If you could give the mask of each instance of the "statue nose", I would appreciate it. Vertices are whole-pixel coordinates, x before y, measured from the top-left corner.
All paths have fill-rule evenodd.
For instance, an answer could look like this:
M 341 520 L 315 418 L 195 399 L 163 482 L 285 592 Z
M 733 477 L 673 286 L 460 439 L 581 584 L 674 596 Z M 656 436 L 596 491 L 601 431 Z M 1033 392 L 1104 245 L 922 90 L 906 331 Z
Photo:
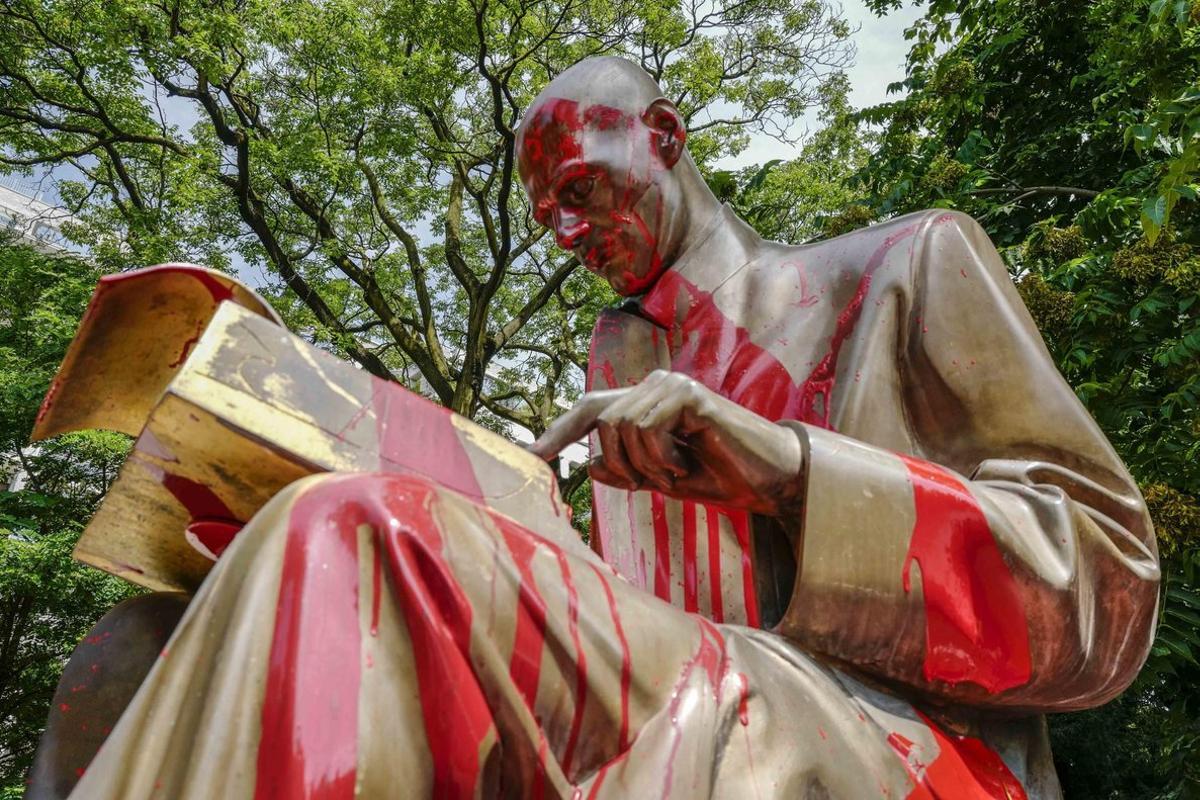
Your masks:
M 587 221 L 577 217 L 569 217 L 564 215 L 559 224 L 556 232 L 558 245 L 564 250 L 574 250 L 590 231 L 590 226 Z

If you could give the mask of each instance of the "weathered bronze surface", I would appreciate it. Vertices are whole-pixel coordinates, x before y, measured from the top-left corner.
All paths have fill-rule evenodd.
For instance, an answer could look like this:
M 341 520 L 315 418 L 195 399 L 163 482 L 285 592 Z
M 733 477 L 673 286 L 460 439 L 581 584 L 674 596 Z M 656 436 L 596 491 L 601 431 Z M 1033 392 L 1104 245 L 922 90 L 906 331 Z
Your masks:
M 1151 641 L 1159 572 L 1152 529 L 1136 485 L 1053 365 L 992 244 L 970 218 L 942 210 L 913 215 L 802 248 L 765 242 L 711 195 L 686 152 L 683 120 L 646 75 L 620 59 L 592 59 L 556 78 L 524 117 L 517 142 L 520 172 L 538 220 L 630 302 L 601 316 L 592 340 L 588 395 L 532 448 L 543 458 L 588 433 L 596 482 L 592 552 L 575 537 L 546 467 L 499 438 L 326 358 L 266 320 L 226 302 L 160 397 L 133 399 L 148 427 L 86 542 L 89 560 L 150 585 L 200 587 L 175 633 L 76 789 L 76 797 L 769 797 L 1058 798 L 1042 713 L 1093 706 L 1115 696 L 1137 673 Z M 169 469 L 216 494 L 228 512 L 191 512 L 162 481 Z M 216 562 L 155 549 L 186 531 Z M 222 553 L 207 544 L 227 536 L 248 520 Z

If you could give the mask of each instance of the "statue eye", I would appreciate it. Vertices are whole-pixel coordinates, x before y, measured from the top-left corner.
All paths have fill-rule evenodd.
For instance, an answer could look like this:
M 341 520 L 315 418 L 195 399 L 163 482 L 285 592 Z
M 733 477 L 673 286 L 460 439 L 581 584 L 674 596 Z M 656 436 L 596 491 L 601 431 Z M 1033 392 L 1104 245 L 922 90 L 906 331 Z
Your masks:
M 571 181 L 564 187 L 563 198 L 572 204 L 578 205 L 583 203 L 591 193 L 595 184 L 595 179 L 591 176 L 585 176 Z

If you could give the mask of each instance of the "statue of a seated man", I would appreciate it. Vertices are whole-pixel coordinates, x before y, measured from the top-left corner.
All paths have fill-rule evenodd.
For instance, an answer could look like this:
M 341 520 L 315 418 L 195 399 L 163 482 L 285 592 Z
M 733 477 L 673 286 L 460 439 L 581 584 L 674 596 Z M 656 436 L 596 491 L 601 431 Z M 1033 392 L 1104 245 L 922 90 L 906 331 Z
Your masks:
M 526 114 L 515 147 L 536 219 L 628 301 L 601 316 L 592 341 L 589 393 L 533 447 L 544 457 L 590 433 L 596 487 L 591 551 L 566 523 L 531 531 L 430 479 L 394 474 L 331 474 L 294 482 L 258 513 L 221 557 L 73 795 L 80 798 L 620 797 L 841 798 L 1059 797 L 1042 714 L 1090 707 L 1115 697 L 1137 673 L 1151 640 L 1159 576 L 1153 532 L 1137 488 L 1106 440 L 1055 369 L 994 248 L 975 222 L 952 211 L 913 214 L 826 242 L 796 248 L 764 241 L 712 196 L 685 148 L 684 122 L 650 78 L 629 62 L 605 57 L 582 62 L 551 82 Z

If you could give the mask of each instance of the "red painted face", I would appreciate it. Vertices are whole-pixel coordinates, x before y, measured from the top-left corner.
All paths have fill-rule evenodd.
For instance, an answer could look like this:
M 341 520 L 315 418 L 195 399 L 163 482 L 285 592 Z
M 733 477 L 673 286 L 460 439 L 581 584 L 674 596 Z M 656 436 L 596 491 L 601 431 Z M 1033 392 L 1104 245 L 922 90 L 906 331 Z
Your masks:
M 576 254 L 588 269 L 604 277 L 619 294 L 628 296 L 643 293 L 664 270 L 664 203 L 660 180 L 668 170 L 657 157 L 654 149 L 655 133 L 637 116 L 608 106 L 594 105 L 581 109 L 575 100 L 551 98 L 532 108 L 521 128 L 517 163 L 537 221 L 554 232 L 559 246 Z

